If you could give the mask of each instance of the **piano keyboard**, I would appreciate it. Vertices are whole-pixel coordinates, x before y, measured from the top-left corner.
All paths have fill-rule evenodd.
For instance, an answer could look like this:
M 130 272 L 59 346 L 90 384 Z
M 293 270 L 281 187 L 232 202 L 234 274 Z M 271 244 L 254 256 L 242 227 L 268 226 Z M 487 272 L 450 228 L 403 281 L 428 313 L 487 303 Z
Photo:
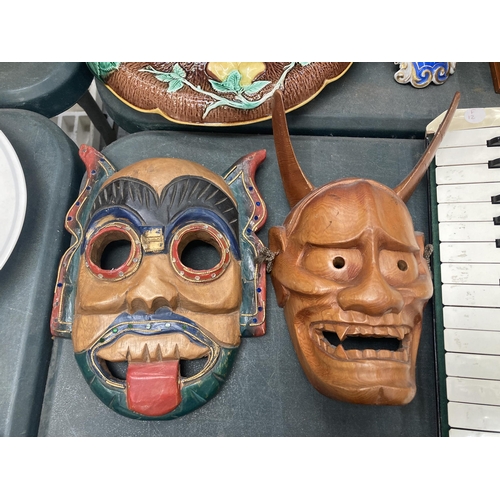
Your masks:
M 433 217 L 434 269 L 437 347 L 438 351 L 438 368 L 440 372 L 441 418 L 442 434 L 452 436 L 500 436 L 500 125 L 468 129 L 464 118 L 460 118 L 459 130 L 450 129 L 437 152 L 431 171 L 431 197 Z

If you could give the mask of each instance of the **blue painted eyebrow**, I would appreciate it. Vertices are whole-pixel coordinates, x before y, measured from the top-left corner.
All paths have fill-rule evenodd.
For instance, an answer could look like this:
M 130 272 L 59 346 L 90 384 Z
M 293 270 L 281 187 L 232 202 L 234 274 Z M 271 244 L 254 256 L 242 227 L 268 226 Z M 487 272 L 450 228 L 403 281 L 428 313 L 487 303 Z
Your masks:
M 96 197 L 91 210 L 91 220 L 101 210 L 119 206 L 135 213 L 148 225 L 167 225 L 186 210 L 196 208 L 210 210 L 226 222 L 235 239 L 238 237 L 238 212 L 237 207 L 230 196 L 213 183 L 201 177 L 188 175 L 178 177 L 164 187 L 160 195 L 147 183 L 138 179 L 125 177 L 116 179 L 102 189 Z

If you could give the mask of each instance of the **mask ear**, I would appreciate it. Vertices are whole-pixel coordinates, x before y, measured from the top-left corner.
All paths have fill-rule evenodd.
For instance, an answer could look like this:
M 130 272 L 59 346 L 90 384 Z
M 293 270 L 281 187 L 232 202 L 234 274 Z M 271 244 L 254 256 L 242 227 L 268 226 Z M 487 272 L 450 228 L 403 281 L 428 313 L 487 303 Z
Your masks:
M 90 146 L 82 145 L 79 152 L 81 158 L 85 164 L 86 172 L 85 183 L 77 199 L 66 215 L 65 227 L 72 236 L 71 245 L 62 258 L 60 262 L 54 296 L 53 307 L 51 317 L 51 332 L 52 336 L 71 338 L 78 266 L 80 253 L 77 251 L 81 246 L 83 239 L 83 231 L 94 200 L 100 187 L 116 170 L 102 154 Z
M 279 259 L 279 255 L 283 252 L 286 247 L 287 241 L 286 232 L 284 227 L 280 226 L 281 227 L 272 227 L 269 231 L 269 249 L 273 252 L 279 254 L 275 257 Z M 289 296 L 289 292 L 277 279 L 273 273 L 271 276 L 274 289 L 278 304 L 281 308 L 284 306 Z
M 242 305 L 240 311 L 240 327 L 241 335 L 245 337 L 264 335 L 266 326 L 265 319 L 266 285 L 266 276 L 265 261 L 257 265 L 255 261 L 260 252 L 265 248 L 260 239 L 256 236 L 256 232 L 263 226 L 267 218 L 267 209 L 255 183 L 255 174 L 258 167 L 265 158 L 266 150 L 260 150 L 243 157 L 234 164 L 223 177 L 236 199 L 238 208 L 239 238 L 241 257 L 241 270 L 243 290 L 242 297 Z
M 426 274 L 430 272 L 430 268 L 425 255 L 425 242 L 424 233 L 415 231 L 415 235 L 418 246 L 419 247 L 420 259 L 418 263 L 419 269 L 419 274 Z

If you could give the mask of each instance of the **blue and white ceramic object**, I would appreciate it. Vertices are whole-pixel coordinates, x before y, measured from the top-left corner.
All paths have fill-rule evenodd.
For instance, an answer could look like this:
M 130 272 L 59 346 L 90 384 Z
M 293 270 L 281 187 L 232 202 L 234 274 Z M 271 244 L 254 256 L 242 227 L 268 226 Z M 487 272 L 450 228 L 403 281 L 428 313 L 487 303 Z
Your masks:
M 397 82 L 403 84 L 411 83 L 412 86 L 416 88 L 423 88 L 427 86 L 432 82 L 435 84 L 442 85 L 455 70 L 456 64 L 455 62 L 400 62 L 394 64 L 399 64 L 400 69 L 395 73 L 394 77 Z

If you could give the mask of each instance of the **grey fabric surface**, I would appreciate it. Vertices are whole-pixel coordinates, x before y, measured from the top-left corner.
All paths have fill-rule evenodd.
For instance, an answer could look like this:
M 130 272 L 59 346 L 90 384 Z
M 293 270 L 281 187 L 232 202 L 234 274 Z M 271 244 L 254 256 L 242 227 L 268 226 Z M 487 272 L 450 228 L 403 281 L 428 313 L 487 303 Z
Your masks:
M 69 243 L 69 236 L 63 229 L 64 216 L 76 194 L 83 171 L 83 165 L 78 158 L 76 145 L 54 124 L 48 119 L 29 111 L 0 109 L 0 129 L 7 137 L 16 151 L 23 169 L 27 187 L 27 207 L 23 229 L 12 254 L 0 272 L 0 336 L 1 340 L 0 359 L 0 436 L 36 436 L 52 343 L 49 326 L 52 298 L 59 259 Z
M 277 305 L 269 276 L 267 282 L 267 332 L 264 337 L 243 339 L 234 367 L 221 392 L 203 407 L 174 421 L 148 422 L 131 420 L 117 414 L 106 407 L 93 395 L 76 365 L 70 340 L 55 339 L 39 430 L 39 436 L 435 436 L 437 432 L 436 396 L 431 303 L 425 310 L 422 338 L 419 350 L 417 373 L 417 395 L 409 405 L 397 407 L 353 405 L 332 400 L 318 393 L 308 382 L 298 362 L 289 338 L 282 310 Z M 257 182 L 268 208 L 269 216 L 266 224 L 259 234 L 264 243 L 268 242 L 267 234 L 269 227 L 281 224 L 289 211 L 281 183 L 272 137 L 268 135 L 221 135 L 202 132 L 149 131 L 130 135 L 105 148 L 103 152 L 116 167 L 121 168 L 147 157 L 179 157 L 198 162 L 220 174 L 241 156 L 258 149 L 267 149 L 267 158 L 257 173 Z M 317 137 L 296 136 L 292 138 L 298 160 L 309 179 L 316 187 L 341 177 L 367 177 L 394 187 L 404 178 L 418 160 L 424 149 L 424 140 Z M 427 186 L 423 181 L 408 203 L 416 229 L 428 234 Z

